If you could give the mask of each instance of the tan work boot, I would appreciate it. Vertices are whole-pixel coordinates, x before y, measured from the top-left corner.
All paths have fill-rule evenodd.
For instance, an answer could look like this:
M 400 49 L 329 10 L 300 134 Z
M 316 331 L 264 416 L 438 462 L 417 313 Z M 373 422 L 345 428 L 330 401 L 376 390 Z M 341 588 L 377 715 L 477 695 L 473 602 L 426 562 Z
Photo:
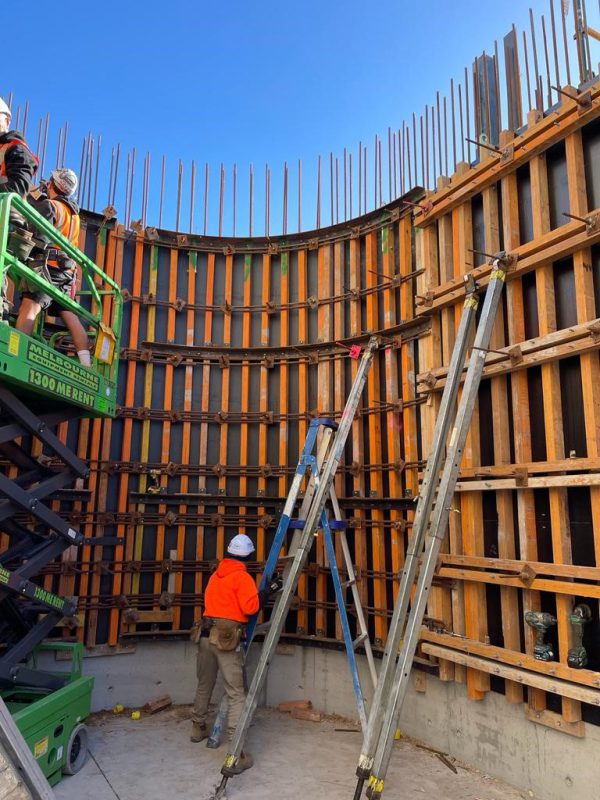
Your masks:
M 190 741 L 196 743 L 200 742 L 208 738 L 209 735 L 208 730 L 206 725 L 196 722 L 192 722 L 192 731 L 190 737 Z
M 230 770 L 233 775 L 238 775 L 245 771 L 253 766 L 253 758 L 251 754 L 247 752 L 242 752 L 237 762 Z

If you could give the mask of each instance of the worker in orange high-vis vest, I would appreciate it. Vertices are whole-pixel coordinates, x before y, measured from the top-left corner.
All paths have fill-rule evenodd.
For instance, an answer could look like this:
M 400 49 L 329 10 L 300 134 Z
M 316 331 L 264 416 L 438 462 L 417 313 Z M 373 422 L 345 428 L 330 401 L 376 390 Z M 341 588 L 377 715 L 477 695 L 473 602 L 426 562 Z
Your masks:
M 11 117 L 11 111 L 5 101 L 0 97 L 0 193 L 14 192 L 24 198 L 32 187 L 34 176 L 38 166 L 38 159 L 30 150 L 22 133 L 10 129 Z
M 0 96 L 0 193 L 15 193 L 25 198 L 33 183 L 33 179 L 38 166 L 38 159 L 30 150 L 23 135 L 19 132 L 10 128 L 12 115 L 9 107 Z M 1 276 L 0 318 L 8 322 L 8 316 L 12 303 L 8 301 L 8 281 L 6 271 Z M 24 226 L 25 222 L 21 215 L 11 208 L 10 215 L 11 224 L 15 225 Z
M 244 705 L 245 695 L 243 666 L 244 662 L 241 644 L 249 617 L 257 613 L 272 594 L 281 588 L 281 578 L 275 578 L 269 587 L 259 592 L 253 579 L 247 572 L 246 563 L 250 560 L 255 549 L 251 539 L 244 534 L 237 534 L 231 541 L 227 549 L 227 557 L 222 560 L 208 582 L 204 595 L 204 615 L 198 636 L 197 671 L 198 683 L 192 717 L 191 742 L 199 742 L 208 737 L 207 718 L 209 702 L 220 670 L 229 704 L 228 715 L 228 732 L 231 739 Z M 241 753 L 235 772 L 239 774 L 253 765 L 253 759 L 248 751 Z
M 28 202 L 45 218 L 53 224 L 58 231 L 74 245 L 78 246 L 80 226 L 79 208 L 73 197 L 77 189 L 78 182 L 76 174 L 71 169 L 59 168 L 52 172 L 49 181 L 28 195 Z M 52 316 L 60 316 L 70 333 L 80 362 L 85 366 L 91 366 L 91 357 L 87 333 L 77 315 L 63 308 L 41 289 L 24 281 L 21 286 L 21 302 L 15 328 L 28 334 L 32 333 L 36 319 L 43 308 Z M 77 264 L 58 247 L 50 243 L 50 248 L 32 255 L 32 262 L 28 265 L 64 294 L 73 299 L 76 291 Z

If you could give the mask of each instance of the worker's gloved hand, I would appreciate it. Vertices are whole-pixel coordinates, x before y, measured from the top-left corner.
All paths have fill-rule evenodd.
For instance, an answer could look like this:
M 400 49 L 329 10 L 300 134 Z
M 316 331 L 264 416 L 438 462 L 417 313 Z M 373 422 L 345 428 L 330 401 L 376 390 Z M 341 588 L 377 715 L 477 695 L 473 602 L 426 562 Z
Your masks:
M 281 590 L 283 585 L 283 581 L 282 577 L 278 575 L 274 575 L 268 585 L 263 589 L 259 590 L 259 596 L 260 608 L 263 608 L 270 597 Z

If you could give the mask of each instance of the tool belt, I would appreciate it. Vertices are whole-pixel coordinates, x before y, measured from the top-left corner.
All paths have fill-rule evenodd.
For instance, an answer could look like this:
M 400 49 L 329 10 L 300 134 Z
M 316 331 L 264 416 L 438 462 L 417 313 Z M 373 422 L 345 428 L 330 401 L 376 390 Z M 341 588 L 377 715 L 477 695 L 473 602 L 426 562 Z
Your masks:
M 200 636 L 208 636 L 209 642 L 211 644 L 221 651 L 233 651 L 237 649 L 240 644 L 245 633 L 245 625 L 241 622 L 224 618 L 204 618 L 202 628 Z

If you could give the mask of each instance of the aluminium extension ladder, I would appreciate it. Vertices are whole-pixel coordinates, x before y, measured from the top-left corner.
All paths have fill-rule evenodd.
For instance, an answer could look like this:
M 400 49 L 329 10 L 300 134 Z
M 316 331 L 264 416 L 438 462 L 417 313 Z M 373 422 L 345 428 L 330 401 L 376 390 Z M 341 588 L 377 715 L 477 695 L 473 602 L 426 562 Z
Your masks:
M 477 328 L 459 405 L 455 413 L 460 382 L 473 325 L 478 307 L 477 288 L 472 278 L 466 278 L 466 298 L 452 355 L 413 523 L 412 531 L 376 689 L 356 773 L 358 777 L 354 800 L 359 800 L 366 780 L 368 781 L 367 796 L 372 800 L 379 800 L 382 794 L 400 716 L 441 545 L 447 527 L 451 502 L 455 489 L 463 451 L 471 421 L 486 357 L 507 271 L 514 259 L 505 253 L 500 253 L 492 259 L 492 268 Z
M 355 651 L 359 644 L 365 645 L 373 677 L 375 671 L 364 617 L 361 607 L 349 550 L 345 537 L 338 503 L 333 492 L 333 483 L 378 344 L 377 337 L 371 337 L 362 355 L 339 425 L 327 418 L 318 418 L 311 422 L 306 441 L 282 514 L 259 588 L 264 588 L 271 582 L 287 531 L 294 530 L 283 578 L 283 585 L 274 606 L 256 670 L 246 698 L 245 704 L 221 770 L 223 776 L 214 796 L 215 800 L 224 797 L 226 785 L 238 761 L 266 679 L 268 670 L 294 597 L 298 582 L 307 560 L 317 529 L 322 528 L 336 595 L 361 723 L 366 727 L 366 714 L 358 676 Z M 345 605 L 343 588 L 336 563 L 332 529 L 342 532 L 342 548 L 348 572 L 347 586 L 351 587 L 356 605 L 359 635 L 352 641 Z M 310 481 L 297 519 L 292 521 L 292 514 L 308 469 L 310 469 Z M 328 498 L 331 498 L 336 521 L 329 521 L 324 509 Z M 256 616 L 248 625 L 248 640 L 252 638 L 256 625 Z M 313 453 L 320 427 L 324 428 L 316 457 Z

